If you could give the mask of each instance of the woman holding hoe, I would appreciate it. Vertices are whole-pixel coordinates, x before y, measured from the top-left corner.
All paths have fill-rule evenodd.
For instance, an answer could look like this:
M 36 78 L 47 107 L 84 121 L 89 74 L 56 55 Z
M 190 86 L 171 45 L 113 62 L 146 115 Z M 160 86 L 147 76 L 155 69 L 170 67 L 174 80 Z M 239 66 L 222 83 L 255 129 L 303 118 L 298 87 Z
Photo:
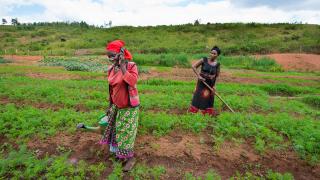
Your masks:
M 117 160 L 121 161 L 124 165 L 123 171 L 127 171 L 131 170 L 135 163 L 134 154 L 134 144 L 137 132 L 139 112 L 139 101 L 138 92 L 136 86 L 138 78 L 138 69 L 135 63 L 131 61 L 132 57 L 131 53 L 126 49 L 124 47 L 125 43 L 120 40 L 116 40 L 107 44 L 106 49 L 108 58 L 113 64 L 109 69 L 107 74 L 109 85 L 109 97 L 110 105 L 104 117 L 99 121 L 100 127 L 95 128 L 86 126 L 83 124 L 79 124 L 77 128 L 84 128 L 102 132 L 101 144 L 109 144 L 110 152 L 115 155 Z
M 205 57 L 196 62 L 192 67 L 193 71 L 197 74 L 198 80 L 195 92 L 194 91 L 192 102 L 190 106 L 188 111 L 192 113 L 196 113 L 200 110 L 203 114 L 216 115 L 216 113 L 213 107 L 214 103 L 214 92 L 211 91 L 206 85 L 206 84 L 210 86 L 214 91 L 215 89 L 215 84 L 216 80 L 219 76 L 220 72 L 220 64 L 217 60 L 217 58 L 220 54 L 221 53 L 220 49 L 216 46 L 215 46 L 211 49 L 209 58 Z M 200 67 L 201 65 L 201 69 L 200 74 L 197 72 L 197 68 Z

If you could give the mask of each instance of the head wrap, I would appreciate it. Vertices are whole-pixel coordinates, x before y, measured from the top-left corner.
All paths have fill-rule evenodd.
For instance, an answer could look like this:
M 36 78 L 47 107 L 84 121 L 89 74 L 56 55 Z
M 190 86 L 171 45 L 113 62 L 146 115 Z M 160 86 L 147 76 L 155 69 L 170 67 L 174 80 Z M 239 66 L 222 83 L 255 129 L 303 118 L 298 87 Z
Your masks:
M 220 48 L 219 48 L 216 46 L 214 46 L 211 50 L 211 51 L 214 50 L 216 51 L 219 56 L 221 52 Z
M 121 47 L 122 49 L 125 44 L 122 40 L 116 40 L 114 41 L 113 41 L 107 44 L 106 46 L 106 50 L 111 51 L 113 51 L 117 53 L 120 53 Z M 132 56 L 130 52 L 126 49 L 124 49 L 124 58 L 127 60 L 132 60 Z

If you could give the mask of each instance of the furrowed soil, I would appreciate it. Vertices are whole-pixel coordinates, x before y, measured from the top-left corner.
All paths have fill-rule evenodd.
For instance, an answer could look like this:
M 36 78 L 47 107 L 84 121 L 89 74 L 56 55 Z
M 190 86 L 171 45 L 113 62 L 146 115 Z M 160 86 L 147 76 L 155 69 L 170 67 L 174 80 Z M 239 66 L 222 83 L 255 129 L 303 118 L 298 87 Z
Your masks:
M 233 176 L 237 171 L 242 174 L 249 171 L 255 175 L 260 176 L 264 175 L 270 168 L 274 171 L 283 173 L 289 172 L 297 179 L 304 179 L 313 180 L 320 178 L 320 167 L 308 165 L 308 163 L 300 159 L 295 152 L 291 149 L 276 151 L 269 150 L 263 154 L 257 154 L 249 140 L 241 144 L 227 141 L 222 144 L 218 150 L 214 150 L 215 143 L 210 136 L 210 130 L 198 134 L 187 133 L 182 131 L 175 131 L 161 137 L 157 137 L 150 135 L 138 135 L 135 145 L 135 155 L 139 163 L 145 164 L 150 167 L 160 165 L 166 167 L 166 172 L 161 179 L 183 179 L 186 172 L 191 172 L 197 176 L 202 176 L 211 169 L 217 171 L 222 178 L 226 179 Z M 82 159 L 89 163 L 105 163 L 107 168 L 103 174 L 106 175 L 111 172 L 112 162 L 108 159 L 113 156 L 109 154 L 107 145 L 99 145 L 100 135 L 87 132 L 78 131 L 74 134 L 60 133 L 52 137 L 45 139 L 35 138 L 28 143 L 28 147 L 37 154 L 39 158 L 49 155 L 57 155 L 64 151 L 71 151 L 70 162 L 76 163 Z M 125 174 L 125 178 L 130 178 L 129 174 Z

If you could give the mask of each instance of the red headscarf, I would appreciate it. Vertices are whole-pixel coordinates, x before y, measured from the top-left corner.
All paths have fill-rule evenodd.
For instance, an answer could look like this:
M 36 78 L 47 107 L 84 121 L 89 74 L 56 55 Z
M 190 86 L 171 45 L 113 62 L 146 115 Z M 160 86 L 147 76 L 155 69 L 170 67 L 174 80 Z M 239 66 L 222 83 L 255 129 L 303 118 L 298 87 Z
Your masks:
M 119 53 L 121 48 L 126 44 L 121 40 L 116 40 L 114 41 L 113 41 L 107 44 L 106 46 L 106 50 L 113 51 L 117 53 Z M 124 58 L 127 60 L 132 60 L 132 56 L 130 52 L 126 49 L 124 51 Z

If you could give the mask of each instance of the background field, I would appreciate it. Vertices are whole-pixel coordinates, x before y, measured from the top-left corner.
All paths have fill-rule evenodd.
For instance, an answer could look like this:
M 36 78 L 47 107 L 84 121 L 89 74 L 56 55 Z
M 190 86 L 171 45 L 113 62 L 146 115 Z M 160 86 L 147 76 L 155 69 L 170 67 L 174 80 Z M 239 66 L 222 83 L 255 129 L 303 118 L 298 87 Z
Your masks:
M 64 179 L 72 178 L 113 179 L 125 178 L 146 179 L 239 179 L 243 178 L 286 179 L 319 179 L 320 169 L 320 76 L 317 64 L 309 66 L 302 54 L 289 54 L 295 57 L 302 57 L 298 61 L 282 64 L 271 55 L 253 56 L 252 54 L 276 53 L 283 52 L 308 52 L 319 53 L 319 26 L 282 24 L 269 25 L 253 24 L 216 24 L 195 26 L 191 25 L 148 27 L 120 27 L 107 29 L 61 24 L 42 24 L 44 25 L 15 27 L 9 26 L 1 26 L 1 49 L 7 51 L 0 62 L 0 179 L 18 178 L 35 179 L 41 177 L 49 179 L 59 178 Z M 108 104 L 108 87 L 105 71 L 109 64 L 102 55 L 106 39 L 123 38 L 135 55 L 134 59 L 138 63 L 140 73 L 138 87 L 141 100 L 140 122 L 135 149 L 138 164 L 132 172 L 123 173 L 121 166 L 109 155 L 107 147 L 98 144 L 100 136 L 75 130 L 76 123 L 83 122 L 90 125 L 95 125 L 99 116 L 103 113 Z M 196 82 L 189 64 L 195 59 L 205 56 L 211 44 L 220 44 L 225 54 L 219 58 L 222 65 L 222 73 L 217 85 L 216 89 L 237 113 L 231 114 L 217 98 L 214 105 L 221 115 L 214 117 L 188 114 L 187 111 Z M 19 56 L 7 55 L 16 48 L 20 48 L 17 54 L 32 54 L 53 53 L 43 56 Z M 37 44 L 47 39 L 48 44 L 39 44 L 39 49 L 28 51 L 31 42 Z M 74 55 L 75 51 L 85 48 L 91 55 Z M 299 38 L 283 41 L 285 36 L 299 35 Z M 256 43 L 257 49 L 251 49 L 250 43 Z M 61 43 L 60 36 L 64 36 L 68 40 Z M 13 40 L 8 41 L 8 33 Z
M 78 23 L 66 24 L 68 23 L 36 23 L 27 25 L 13 26 L 0 26 L 0 54 L 14 54 L 45 55 L 59 55 L 104 54 L 104 49 L 106 42 L 116 39 L 123 39 L 127 44 L 127 48 L 131 50 L 134 54 L 156 54 L 192 54 L 207 53 L 210 48 L 214 45 L 218 45 L 222 48 L 225 55 L 230 55 L 259 54 L 291 52 L 320 53 L 320 25 L 296 24 L 259 24 L 255 23 L 245 24 L 240 23 L 195 25 L 191 24 L 171 26 L 141 27 L 129 27 L 97 28 Z

